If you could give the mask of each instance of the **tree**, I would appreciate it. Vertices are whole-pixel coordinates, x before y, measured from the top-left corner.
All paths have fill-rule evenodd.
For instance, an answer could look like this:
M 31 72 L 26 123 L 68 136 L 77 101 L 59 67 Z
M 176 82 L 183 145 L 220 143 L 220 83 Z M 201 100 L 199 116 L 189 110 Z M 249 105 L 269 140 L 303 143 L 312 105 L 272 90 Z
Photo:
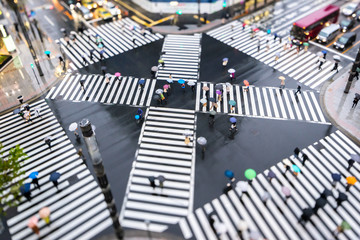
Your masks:
M 20 186 L 23 185 L 24 179 L 21 177 L 26 173 L 21 168 L 21 162 L 27 158 L 27 155 L 19 145 L 15 147 L 10 149 L 6 158 L 2 157 L 4 157 L 3 146 L 0 142 L 0 176 L 1 174 L 0 181 L 0 214 L 5 214 L 5 207 L 13 207 L 18 205 L 18 201 L 20 194 Z

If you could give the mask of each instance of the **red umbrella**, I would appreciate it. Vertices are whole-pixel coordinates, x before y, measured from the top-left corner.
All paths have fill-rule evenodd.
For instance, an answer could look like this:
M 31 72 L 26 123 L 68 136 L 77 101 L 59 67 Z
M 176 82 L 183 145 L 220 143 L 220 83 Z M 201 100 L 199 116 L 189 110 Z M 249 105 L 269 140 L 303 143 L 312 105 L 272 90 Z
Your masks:
M 245 86 L 249 86 L 249 82 L 246 80 L 243 81 L 243 82 Z

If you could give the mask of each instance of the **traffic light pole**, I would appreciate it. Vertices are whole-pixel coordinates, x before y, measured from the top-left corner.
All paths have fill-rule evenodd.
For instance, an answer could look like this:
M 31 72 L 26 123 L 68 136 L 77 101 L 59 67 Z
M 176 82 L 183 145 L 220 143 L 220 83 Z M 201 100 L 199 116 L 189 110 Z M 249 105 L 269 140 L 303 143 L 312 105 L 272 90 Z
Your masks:
M 14 2 L 14 0 L 7 0 L 7 1 L 9 5 L 14 11 L 17 17 L 17 19 L 23 33 L 28 46 L 31 54 L 34 60 L 34 62 L 36 66 L 40 76 L 44 76 L 43 72 L 39 63 L 39 61 L 36 55 L 36 53 L 31 42 L 26 30 L 26 29 L 19 11 L 17 3 Z
M 201 25 L 201 18 L 200 20 L 201 16 L 200 10 L 201 0 L 198 0 L 198 27 L 202 26 Z
M 105 171 L 102 161 L 102 159 L 97 142 L 95 135 L 92 129 L 91 122 L 87 119 L 83 119 L 79 124 L 83 136 L 93 165 L 94 169 L 96 175 L 103 194 L 104 194 L 105 200 L 107 204 L 107 208 L 109 209 L 111 218 L 113 222 L 113 226 L 115 231 L 115 233 L 118 239 L 123 239 L 124 235 L 123 230 L 121 226 L 119 221 L 119 217 L 110 187 Z
M 353 64 L 348 80 L 348 81 L 345 88 L 344 93 L 349 93 L 350 88 L 354 77 L 355 76 L 357 67 L 359 67 L 360 59 L 360 49 L 359 47 L 355 61 Z

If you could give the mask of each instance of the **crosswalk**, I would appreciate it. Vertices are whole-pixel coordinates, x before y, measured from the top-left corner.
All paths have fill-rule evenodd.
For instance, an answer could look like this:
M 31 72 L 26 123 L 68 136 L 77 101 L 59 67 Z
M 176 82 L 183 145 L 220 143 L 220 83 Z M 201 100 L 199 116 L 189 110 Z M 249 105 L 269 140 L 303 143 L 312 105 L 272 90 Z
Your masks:
M 141 33 L 140 25 L 128 18 L 123 18 L 123 19 L 100 25 L 88 29 L 84 31 L 84 34 L 73 32 L 76 37 L 74 41 L 70 40 L 68 45 L 65 38 L 59 39 L 63 51 L 71 60 L 70 67 L 75 70 L 96 62 L 100 61 L 101 57 L 100 54 L 101 50 L 96 43 L 96 36 L 98 35 L 102 38 L 102 42 L 104 49 L 103 57 L 108 58 L 133 49 L 150 43 L 163 38 L 162 34 L 156 33 L 152 33 L 145 29 L 145 34 Z M 84 63 L 82 56 L 84 55 L 88 63 Z M 93 49 L 93 56 L 90 60 L 90 53 Z M 91 40 L 89 42 L 89 35 Z M 133 41 L 134 38 L 135 44 Z
M 31 185 L 32 201 L 27 201 L 23 196 L 16 208 L 17 214 L 7 217 L 7 224 L 13 240 L 32 239 L 90 239 L 113 224 L 102 193 L 91 173 L 78 157 L 76 150 L 48 106 L 44 99 L 30 104 L 33 118 L 32 122 L 26 124 L 20 116 L 10 113 L 0 116 L 0 141 L 4 146 L 5 158 L 8 150 L 16 145 L 20 145 L 28 155 L 28 159 L 23 160 L 21 169 L 25 171 L 24 179 L 28 178 L 29 174 L 34 171 L 39 172 L 39 182 L 41 189 L 36 189 Z M 41 219 L 38 224 L 41 235 L 37 236 L 27 225 L 29 220 L 33 215 L 39 217 L 38 211 L 44 207 L 49 207 L 51 212 L 50 218 L 51 224 L 47 226 Z M 55 171 L 61 174 L 58 187 L 59 193 L 49 180 L 50 174 Z M 44 137 L 51 137 L 51 152 L 44 142 Z M 34 108 L 39 108 L 41 117 L 35 117 Z
M 210 36 L 228 45 L 237 49 L 279 71 L 293 78 L 300 83 L 308 86 L 313 89 L 319 89 L 321 85 L 336 73 L 336 71 L 332 71 L 335 62 L 328 60 L 321 66 L 322 70 L 318 70 L 318 56 L 312 52 L 303 50 L 297 55 L 296 46 L 294 46 L 290 49 L 284 49 L 284 44 L 288 41 L 287 37 L 283 39 L 282 44 L 280 44 L 278 38 L 275 42 L 273 39 L 273 35 L 268 35 L 262 31 L 258 31 L 255 37 L 252 40 L 249 32 L 252 27 L 246 26 L 244 30 L 240 21 L 234 21 L 234 22 L 224 25 L 207 33 Z M 258 51 L 258 37 L 260 37 L 260 51 Z M 269 40 L 269 50 L 267 50 L 267 40 Z M 280 56 L 276 62 L 275 58 L 279 54 Z M 339 64 L 338 70 L 341 71 L 341 64 Z
M 120 217 L 121 224 L 125 227 L 158 232 L 162 232 L 166 230 L 168 225 L 175 224 L 183 217 L 187 216 L 192 210 L 193 202 L 194 180 L 195 150 L 195 124 L 196 120 L 195 115 L 195 111 L 191 110 L 150 107 L 147 111 L 139 140 L 139 148 L 137 152 L 136 160 L 131 171 Z M 156 178 L 161 175 L 165 177 L 163 188 L 160 187 L 158 180 L 155 181 L 156 187 L 153 189 L 149 184 L 150 182 L 148 178 L 152 176 Z M 190 141 L 186 146 L 184 133 L 189 135 Z
M 168 34 L 165 39 L 162 50 L 163 55 L 161 57 L 162 60 L 164 60 L 165 66 L 163 67 L 159 63 L 159 69 L 157 73 L 157 80 L 168 80 L 170 73 L 175 81 L 176 80 L 180 79 L 197 81 L 199 77 L 199 72 L 201 49 L 201 34 L 187 35 L 178 35 Z
M 246 87 L 236 84 L 232 85 L 207 83 L 205 82 L 197 82 L 196 104 L 195 109 L 198 111 L 206 112 L 212 109 L 212 102 L 209 101 L 210 98 L 214 98 L 217 105 L 216 111 L 220 113 L 230 113 L 235 115 L 256 117 L 263 118 L 297 120 L 307 121 L 316 123 L 329 124 L 323 114 L 316 96 L 313 91 L 303 91 L 295 96 L 296 89 L 281 89 L 273 87 L 258 87 L 250 86 L 248 91 L 246 91 Z M 234 100 L 237 104 L 232 108 L 228 101 Z M 201 99 L 206 99 L 208 94 L 207 102 L 205 106 L 201 103 Z M 218 94 L 216 91 L 220 89 L 221 86 L 222 94 Z M 205 91 L 203 87 L 208 87 L 209 91 Z
M 287 159 L 297 165 L 301 170 L 297 177 L 290 171 L 286 172 L 282 161 L 266 170 L 255 178 L 244 193 L 238 187 L 204 205 L 179 222 L 184 238 L 189 239 L 214 239 L 218 239 L 211 227 L 208 218 L 211 213 L 215 220 L 214 227 L 219 231 L 220 239 L 249 239 L 249 235 L 254 232 L 267 239 L 335 239 L 333 233 L 338 225 L 343 221 L 348 222 L 352 228 L 339 234 L 337 239 L 358 239 L 360 235 L 360 221 L 359 217 L 360 211 L 359 206 L 360 186 L 358 182 L 346 192 L 346 177 L 351 176 L 359 177 L 360 171 L 359 163 L 355 163 L 351 169 L 347 171 L 348 161 L 350 154 L 360 154 L 360 147 L 339 131 L 337 131 L 302 150 L 310 158 L 302 166 L 302 161 L 292 156 Z M 305 222 L 298 222 L 302 214 L 302 210 L 306 208 L 313 208 L 324 189 L 329 189 L 333 195 L 327 197 L 326 205 L 311 216 L 310 221 Z M 332 173 L 341 173 L 341 179 L 336 187 L 332 187 Z M 340 192 L 346 194 L 349 199 L 337 206 L 336 199 Z M 291 190 L 291 196 L 287 201 L 281 189 L 284 185 Z M 238 232 L 238 227 L 243 220 L 247 223 L 248 231 Z M 277 176 L 270 182 L 267 177 L 268 170 L 273 171 Z M 265 191 L 272 197 L 265 204 L 261 199 Z
M 78 102 L 81 101 L 96 102 L 112 104 L 123 104 L 137 106 L 150 106 L 152 95 L 155 87 L 156 81 L 155 79 L 144 79 L 145 81 L 142 88 L 139 83 L 140 78 L 128 77 L 122 77 L 117 78 L 114 76 L 109 77 L 110 82 L 106 84 L 106 76 L 98 75 L 67 74 L 61 82 L 50 90 L 46 97 L 48 99 L 57 99 L 61 97 L 62 100 L 66 100 Z M 84 91 L 81 87 L 80 81 L 84 81 Z

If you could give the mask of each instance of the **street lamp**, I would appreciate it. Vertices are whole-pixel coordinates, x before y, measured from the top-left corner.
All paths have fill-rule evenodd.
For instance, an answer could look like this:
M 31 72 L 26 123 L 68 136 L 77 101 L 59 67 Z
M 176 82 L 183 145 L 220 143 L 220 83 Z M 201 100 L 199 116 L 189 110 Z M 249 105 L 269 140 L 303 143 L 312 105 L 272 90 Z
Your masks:
M 200 16 L 201 18 L 200 9 L 201 0 L 198 0 L 198 27 L 202 26 L 201 25 L 201 21 Z
M 83 136 L 93 165 L 94 169 L 96 175 L 100 186 L 105 198 L 107 205 L 108 210 L 109 208 L 111 218 L 112 218 L 114 230 L 116 235 L 118 239 L 123 239 L 123 230 L 120 224 L 118 214 L 115 203 L 105 171 L 102 161 L 102 159 L 97 142 L 96 137 L 93 131 L 90 121 L 87 119 L 83 119 L 79 124 Z

